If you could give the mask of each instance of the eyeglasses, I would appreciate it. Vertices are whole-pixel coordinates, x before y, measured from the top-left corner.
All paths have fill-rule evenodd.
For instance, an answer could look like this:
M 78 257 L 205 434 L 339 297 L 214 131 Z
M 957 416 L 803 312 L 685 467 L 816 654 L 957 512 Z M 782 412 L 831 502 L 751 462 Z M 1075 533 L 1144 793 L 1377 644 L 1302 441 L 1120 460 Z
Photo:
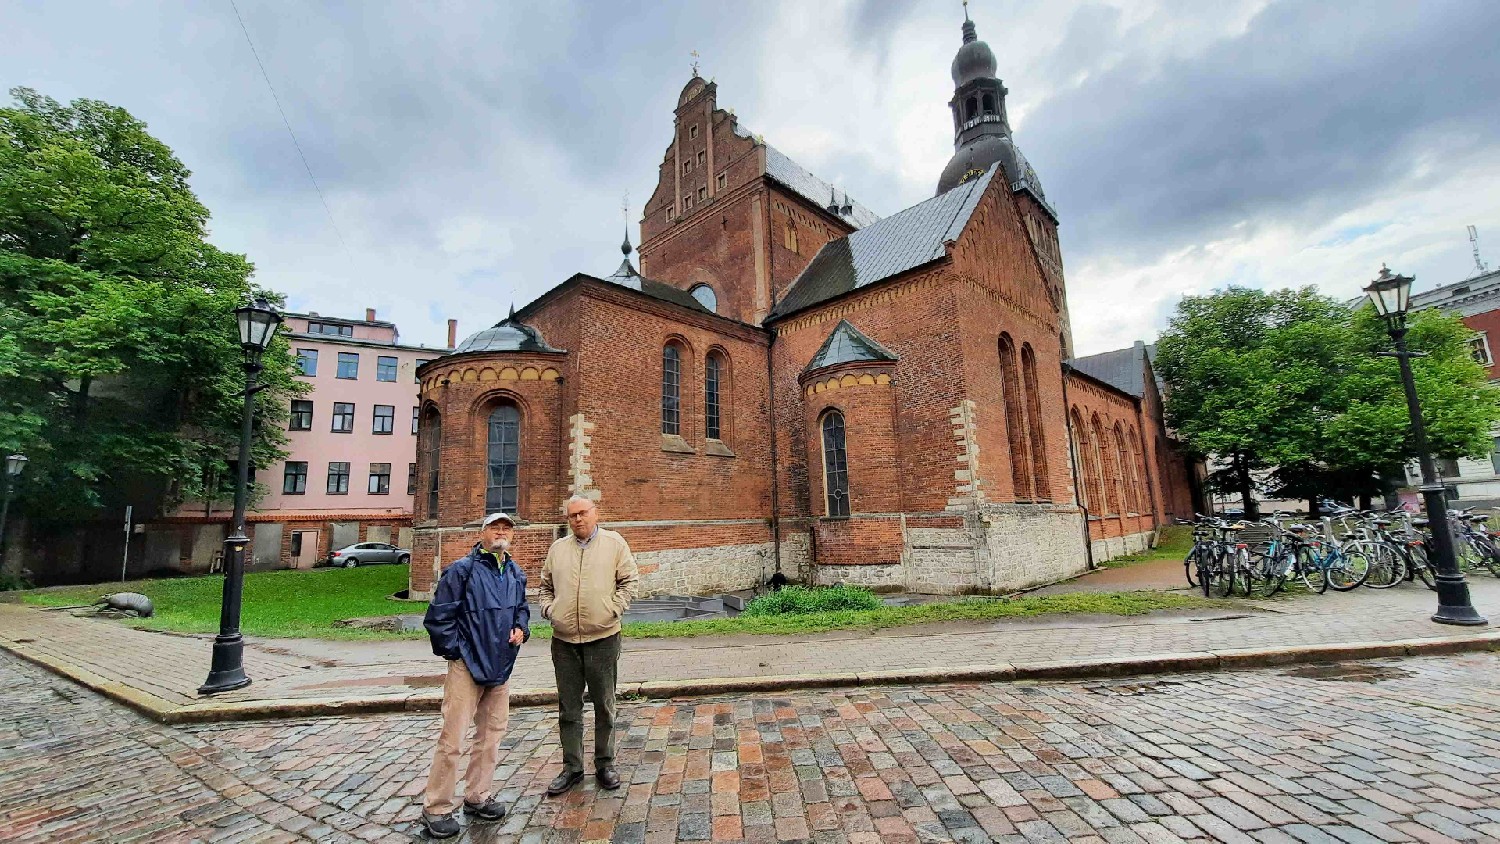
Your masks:
M 581 518 L 591 512 L 593 510 L 586 510 L 575 513 L 568 514 L 567 517 L 569 519 Z

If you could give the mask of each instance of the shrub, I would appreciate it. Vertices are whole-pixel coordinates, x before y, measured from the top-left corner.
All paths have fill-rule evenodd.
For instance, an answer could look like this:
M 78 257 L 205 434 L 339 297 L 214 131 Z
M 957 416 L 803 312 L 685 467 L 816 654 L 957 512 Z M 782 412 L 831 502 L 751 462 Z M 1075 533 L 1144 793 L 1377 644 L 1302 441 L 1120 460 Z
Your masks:
M 866 588 L 854 586 L 842 586 L 815 588 L 789 586 L 780 590 L 759 596 L 747 603 L 741 615 L 750 616 L 768 616 L 788 614 L 805 614 L 851 610 L 871 610 L 880 608 L 883 604 L 879 597 Z
M 28 590 L 35 587 L 25 576 L 8 572 L 0 572 L 0 592 L 7 591 Z

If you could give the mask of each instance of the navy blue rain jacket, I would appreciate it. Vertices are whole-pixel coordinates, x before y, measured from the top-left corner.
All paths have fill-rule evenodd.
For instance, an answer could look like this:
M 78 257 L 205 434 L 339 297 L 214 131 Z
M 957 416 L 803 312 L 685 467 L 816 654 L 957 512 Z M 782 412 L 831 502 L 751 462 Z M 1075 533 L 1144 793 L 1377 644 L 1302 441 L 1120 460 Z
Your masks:
M 518 627 L 529 640 L 529 609 L 526 599 L 526 577 L 507 553 L 503 562 L 477 544 L 471 552 L 451 565 L 442 575 L 424 619 L 435 655 L 450 659 L 463 659 L 474 681 L 482 686 L 497 686 L 508 682 L 520 647 L 509 643 L 510 632 Z

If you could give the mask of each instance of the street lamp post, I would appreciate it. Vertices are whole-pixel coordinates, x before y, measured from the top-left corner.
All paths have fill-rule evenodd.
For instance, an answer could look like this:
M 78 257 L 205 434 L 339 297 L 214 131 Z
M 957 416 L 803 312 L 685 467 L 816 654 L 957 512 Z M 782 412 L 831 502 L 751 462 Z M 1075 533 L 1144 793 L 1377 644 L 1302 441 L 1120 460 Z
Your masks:
M 1438 623 L 1460 625 L 1485 625 L 1488 621 L 1473 608 L 1467 583 L 1457 564 L 1449 523 L 1443 486 L 1438 481 L 1429 449 L 1409 359 L 1422 354 L 1409 351 L 1405 341 L 1407 330 L 1406 319 L 1413 277 L 1394 275 L 1383 266 L 1379 276 L 1365 290 L 1379 315 L 1386 320 L 1388 332 L 1395 344 L 1395 352 L 1382 353 L 1398 359 L 1423 481 L 1419 489 L 1425 501 L 1436 560 L 1436 576 L 1439 607 L 1431 619 Z
M 6 484 L 3 502 L 0 506 L 0 564 L 4 559 L 4 547 L 5 530 L 9 505 L 14 487 L 29 459 L 23 454 L 18 453 L 7 456 L 5 466 Z
M 255 383 L 262 368 L 261 359 L 283 319 L 264 298 L 257 298 L 254 302 L 235 310 L 244 358 L 246 381 L 237 478 L 234 494 L 233 530 L 225 541 L 225 577 L 221 607 L 220 630 L 214 642 L 211 668 L 208 678 L 198 691 L 204 695 L 234 690 L 247 686 L 250 682 L 243 669 L 243 640 L 239 629 L 244 573 L 244 556 L 249 540 L 245 533 L 245 514 L 247 503 L 254 394 L 262 388 Z

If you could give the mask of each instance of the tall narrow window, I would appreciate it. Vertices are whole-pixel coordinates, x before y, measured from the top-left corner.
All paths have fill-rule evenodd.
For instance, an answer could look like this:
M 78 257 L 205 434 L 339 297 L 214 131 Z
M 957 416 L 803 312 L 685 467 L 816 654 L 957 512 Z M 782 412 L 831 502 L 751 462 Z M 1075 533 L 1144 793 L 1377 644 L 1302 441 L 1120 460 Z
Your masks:
M 428 413 L 428 421 L 421 435 L 425 438 L 425 448 L 421 453 L 425 462 L 427 485 L 427 499 L 426 516 L 430 519 L 436 519 L 438 515 L 438 500 L 441 439 L 441 416 L 435 409 Z
M 822 419 L 822 435 L 824 466 L 824 480 L 826 500 L 826 514 L 830 517 L 846 517 L 850 515 L 850 503 L 848 483 L 845 422 L 842 414 L 837 411 L 829 411 Z
M 331 431 L 345 433 L 352 432 L 354 424 L 355 408 L 354 403 L 335 402 L 333 407 L 332 424 Z
M 394 424 L 394 406 L 374 405 L 372 434 L 393 434 Z
M 395 356 L 377 356 L 377 366 L 376 381 L 393 382 L 397 380 L 398 360 Z
M 1098 496 L 1092 490 L 1092 469 L 1086 428 L 1075 406 L 1070 415 L 1073 458 L 1077 462 L 1076 473 L 1082 482 L 1077 490 L 1078 502 L 1091 513 Z
M 1027 442 L 1027 427 L 1018 366 L 1016 349 L 1010 336 L 1002 333 L 999 339 L 999 349 L 1002 395 L 1004 407 L 1005 423 L 1012 476 L 1014 500 L 1020 502 L 1033 500 L 1031 480 L 1032 470 L 1029 449 Z
M 413 370 L 414 374 L 414 381 L 420 383 L 420 378 L 415 374 L 424 364 L 429 363 L 431 359 L 415 359 Z M 415 434 L 415 427 L 413 432 Z
M 348 494 L 350 467 L 350 462 L 330 462 L 328 466 L 327 483 L 327 493 L 344 495 Z
M 406 490 L 406 495 L 414 495 L 417 482 L 417 468 L 418 464 L 415 462 L 410 462 L 409 467 Z
M 1033 471 L 1032 478 L 1034 499 L 1044 501 L 1052 501 L 1050 486 L 1048 466 L 1037 377 L 1035 356 L 1029 344 L 1022 344 L 1021 356 L 1023 383 L 1026 395 L 1029 454 Z
M 289 461 L 285 464 L 283 494 L 305 494 L 308 469 L 308 463 L 304 461 Z
M 506 404 L 497 407 L 490 413 L 488 431 L 488 479 L 486 495 L 486 512 L 500 511 L 513 512 L 517 508 L 520 419 L 519 411 L 515 406 Z
M 717 354 L 711 354 L 706 358 L 705 373 L 705 434 L 708 439 L 721 439 L 720 412 L 720 386 L 721 364 Z
M 1095 454 L 1095 467 L 1099 474 L 1098 487 L 1102 492 L 1100 503 L 1105 514 L 1114 515 L 1121 512 L 1118 487 L 1116 483 L 1117 471 L 1113 457 L 1113 448 L 1106 438 L 1105 430 L 1098 415 L 1093 415 L 1091 423 L 1091 444 Z
M 681 355 L 677 345 L 669 344 L 663 350 L 662 386 L 661 413 L 663 434 L 672 435 L 680 435 L 680 377 Z
M 995 114 L 995 108 L 993 95 L 989 93 L 985 93 L 982 98 L 983 110 L 983 114 Z
M 1123 512 L 1134 513 L 1140 512 L 1135 497 L 1135 488 L 1130 482 L 1130 453 L 1126 446 L 1124 435 L 1120 424 L 1116 423 L 1112 431 L 1115 453 L 1115 461 L 1118 468 L 1117 482 L 1120 489 L 1120 500 Z
M 419 427 L 420 411 L 419 407 L 413 407 L 411 419 L 411 432 L 413 435 L 417 435 L 419 431 Z
M 301 400 L 293 399 L 291 403 L 291 411 L 289 423 L 289 430 L 312 430 L 313 402 L 309 400 Z

